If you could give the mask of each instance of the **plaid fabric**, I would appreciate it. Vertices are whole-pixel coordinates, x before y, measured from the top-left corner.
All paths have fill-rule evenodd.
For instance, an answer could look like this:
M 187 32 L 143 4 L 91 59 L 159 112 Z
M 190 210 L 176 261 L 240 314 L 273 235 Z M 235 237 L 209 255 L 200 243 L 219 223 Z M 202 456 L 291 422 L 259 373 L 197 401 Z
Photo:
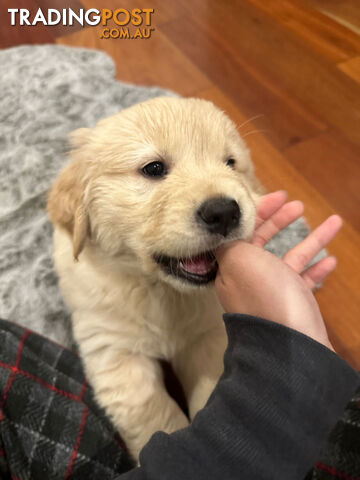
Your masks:
M 133 464 L 123 443 L 109 421 L 94 400 L 93 393 L 86 381 L 80 360 L 75 354 L 16 324 L 0 320 L 0 478 L 17 480 L 34 479 L 44 480 L 85 479 L 93 478 L 110 479 L 132 468 Z
M 70 351 L 16 324 L 0 320 L 0 478 L 16 480 L 100 479 L 104 480 L 111 479 L 133 467 L 132 461 L 114 428 L 94 400 L 92 390 L 86 383 L 80 359 Z M 307 476 L 305 480 L 360 480 L 360 388 L 330 435 L 329 441 L 319 462 Z
M 321 456 L 320 460 L 306 478 L 306 480 L 360 480 L 360 387 L 347 406 L 345 412 L 332 431 L 329 437 L 328 442 Z

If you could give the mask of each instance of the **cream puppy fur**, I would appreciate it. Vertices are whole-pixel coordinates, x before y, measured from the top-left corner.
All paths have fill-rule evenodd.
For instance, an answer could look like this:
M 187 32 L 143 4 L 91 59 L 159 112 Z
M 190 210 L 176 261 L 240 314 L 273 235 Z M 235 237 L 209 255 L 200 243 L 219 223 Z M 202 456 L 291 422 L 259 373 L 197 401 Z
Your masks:
M 226 338 L 221 309 L 212 287 L 217 265 L 211 252 L 222 243 L 240 238 L 249 238 L 254 231 L 256 202 L 259 197 L 259 185 L 255 177 L 248 149 L 230 119 L 210 102 L 198 99 L 157 98 L 132 107 L 100 122 L 93 128 L 77 130 L 73 135 L 72 161 L 61 173 L 50 193 L 48 209 L 54 228 L 54 258 L 64 296 L 73 313 L 73 329 L 89 380 L 93 386 L 98 401 L 107 411 L 135 458 L 154 432 L 160 430 L 171 432 L 186 426 L 189 420 L 165 389 L 159 359 L 166 359 L 171 363 L 184 389 L 191 418 L 204 406 L 222 372 Z

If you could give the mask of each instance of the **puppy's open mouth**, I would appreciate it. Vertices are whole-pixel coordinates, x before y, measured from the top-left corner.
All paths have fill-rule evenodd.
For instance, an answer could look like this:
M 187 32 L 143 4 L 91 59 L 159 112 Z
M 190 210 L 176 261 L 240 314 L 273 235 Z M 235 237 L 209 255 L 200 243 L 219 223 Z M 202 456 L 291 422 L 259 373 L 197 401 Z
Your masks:
M 204 252 L 193 257 L 183 258 L 170 257 L 163 255 L 154 255 L 154 259 L 162 268 L 166 273 L 173 276 L 187 281 L 194 284 L 203 285 L 215 280 L 217 272 L 218 266 L 216 259 L 212 252 Z

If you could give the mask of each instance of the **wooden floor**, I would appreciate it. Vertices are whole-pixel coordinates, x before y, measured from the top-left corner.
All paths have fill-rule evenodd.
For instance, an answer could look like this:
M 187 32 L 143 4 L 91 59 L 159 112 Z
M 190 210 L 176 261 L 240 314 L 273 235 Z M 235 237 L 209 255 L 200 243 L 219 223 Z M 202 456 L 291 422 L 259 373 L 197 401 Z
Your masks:
M 9 27 L 9 18 L 2 13 L 0 23 L 0 45 L 4 48 L 25 43 L 53 43 L 102 49 L 112 56 L 117 66 L 117 75 L 120 80 L 147 85 L 160 85 L 174 90 L 185 96 L 195 96 L 212 100 L 233 118 L 251 148 L 259 177 L 268 189 L 286 189 L 292 197 L 304 201 L 309 222 L 313 227 L 335 211 L 344 218 L 344 229 L 330 247 L 330 252 L 338 257 L 339 265 L 337 270 L 316 295 L 337 351 L 355 367 L 360 369 L 360 160 L 360 4 L 358 0 L 227 0 L 155 0 L 149 1 L 87 0 L 68 2 L 64 0 L 18 0 L 15 7 L 35 10 L 40 6 L 44 8 L 123 8 L 146 7 L 155 9 L 152 25 L 155 29 L 150 40 L 100 39 L 101 27 Z

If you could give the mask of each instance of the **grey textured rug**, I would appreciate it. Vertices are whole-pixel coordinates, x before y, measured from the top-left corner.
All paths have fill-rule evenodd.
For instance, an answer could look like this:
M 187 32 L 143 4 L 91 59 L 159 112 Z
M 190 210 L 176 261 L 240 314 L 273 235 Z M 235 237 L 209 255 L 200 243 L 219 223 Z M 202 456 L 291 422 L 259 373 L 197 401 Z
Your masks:
M 0 267 L 0 317 L 18 322 L 66 346 L 72 346 L 72 342 L 69 313 L 63 301 L 51 258 L 52 246 L 52 230 L 45 211 L 47 192 L 55 176 L 67 161 L 67 134 L 76 128 L 93 125 L 100 119 L 138 102 L 157 96 L 171 93 L 159 88 L 140 87 L 116 82 L 114 64 L 106 54 L 98 51 L 49 45 L 45 46 L 24 46 L 0 51 Z M 295 223 L 270 243 L 269 249 L 281 256 L 292 246 L 306 236 L 308 231 L 302 220 Z

